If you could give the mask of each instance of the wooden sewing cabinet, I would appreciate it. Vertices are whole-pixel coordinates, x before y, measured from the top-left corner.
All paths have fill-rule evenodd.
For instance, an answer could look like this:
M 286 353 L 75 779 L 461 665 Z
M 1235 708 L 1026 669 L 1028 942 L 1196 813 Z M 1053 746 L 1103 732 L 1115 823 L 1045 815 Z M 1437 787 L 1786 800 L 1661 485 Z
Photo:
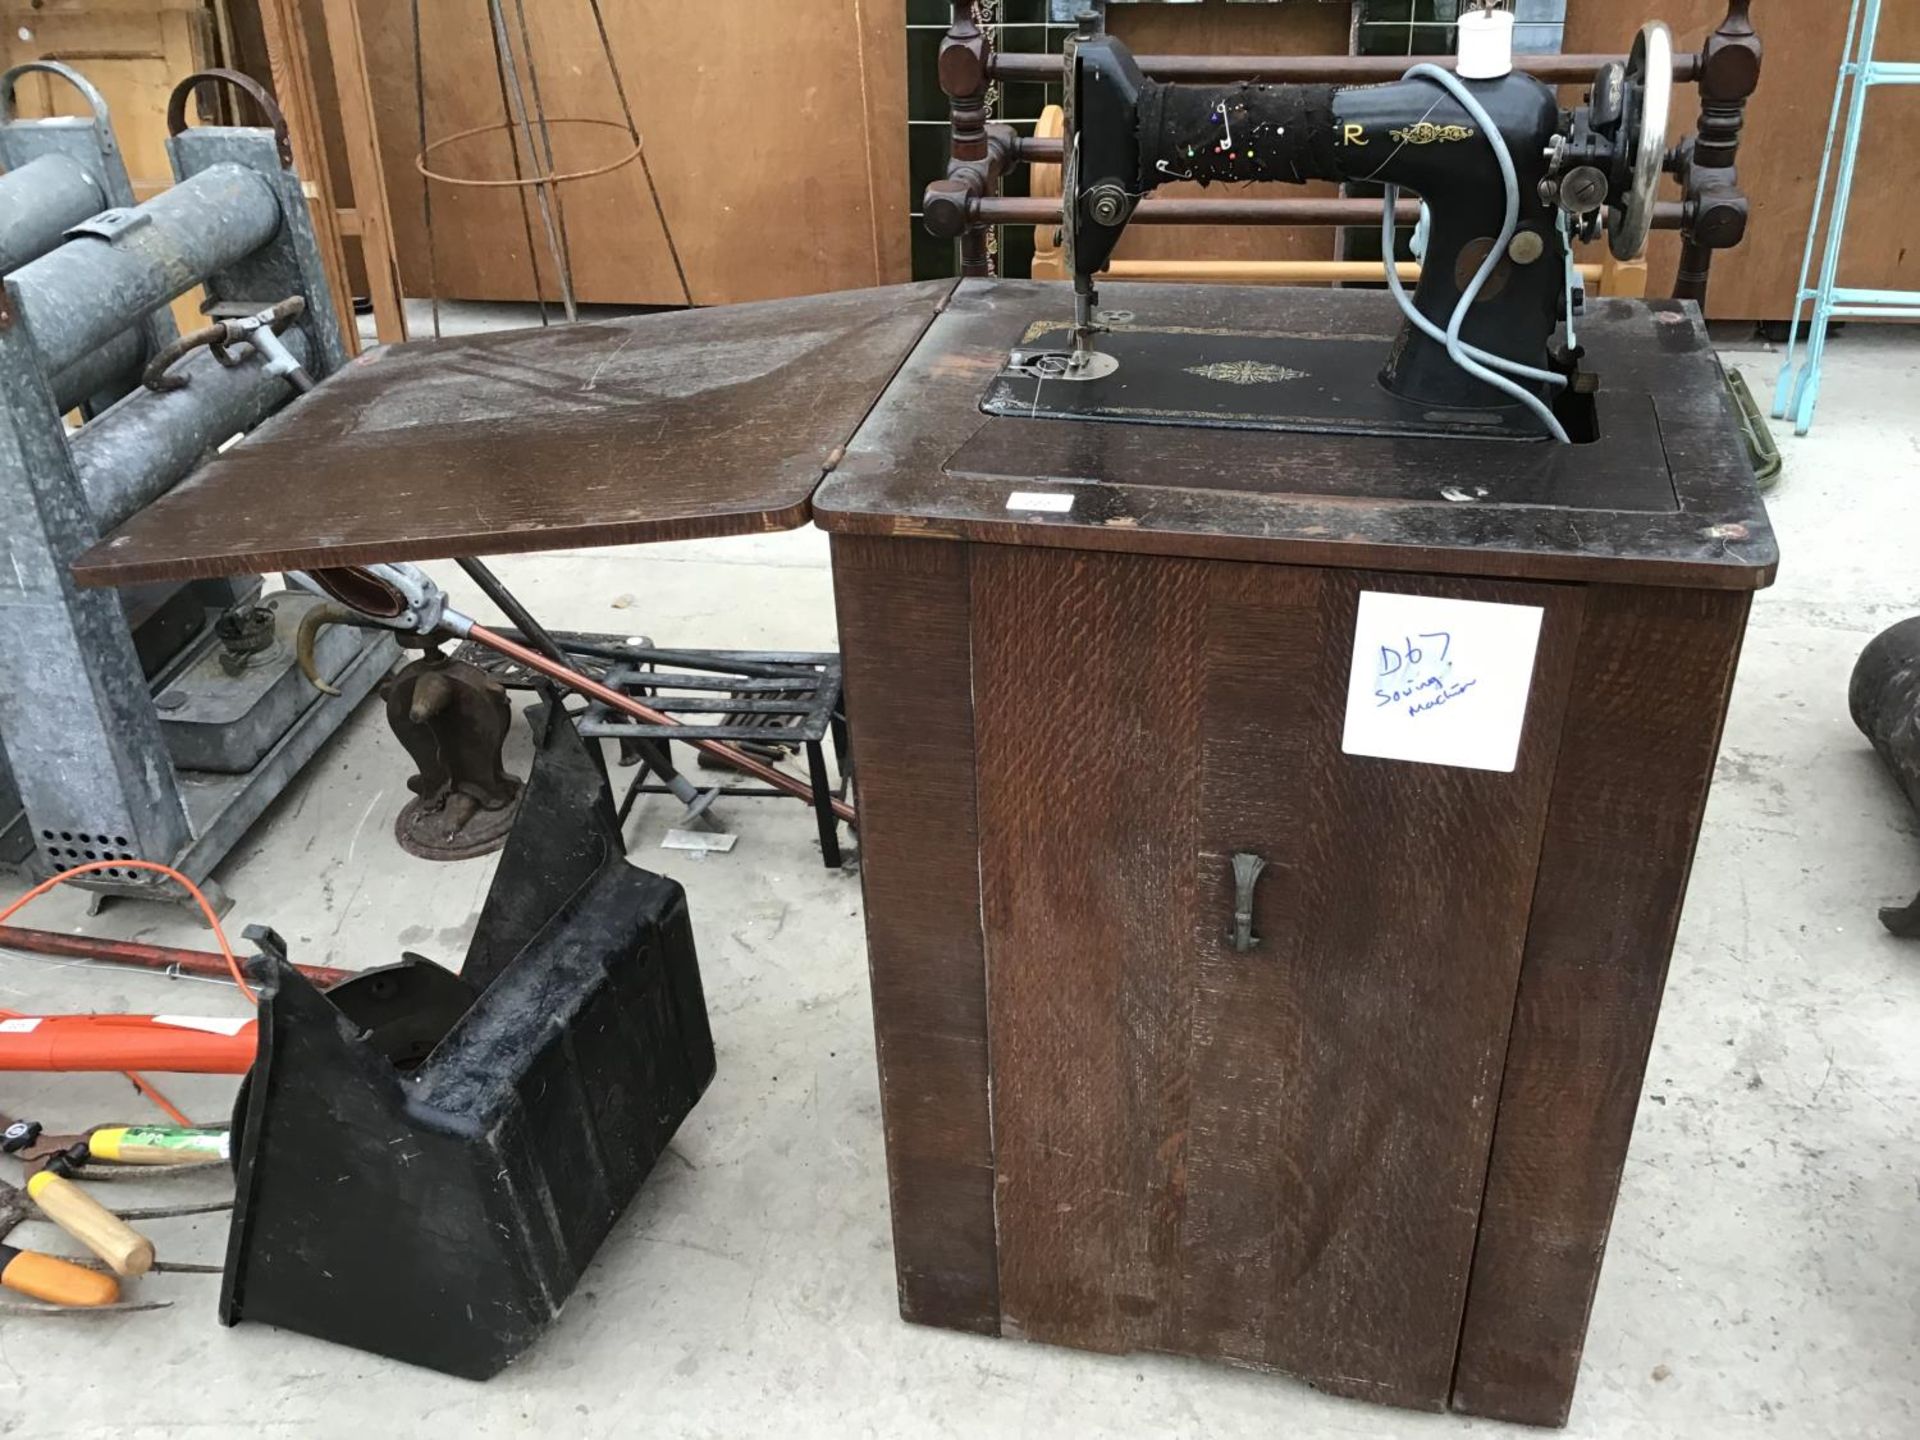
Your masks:
M 1060 287 L 964 283 L 869 417 L 814 504 L 832 548 L 858 755 L 864 882 L 902 1311 L 910 1320 L 1106 1351 L 1165 1351 L 1281 1371 L 1362 1399 L 1554 1424 L 1565 1420 L 1752 591 L 1771 580 L 1775 552 L 1717 364 L 1696 314 L 1671 304 L 1601 301 L 1584 337 L 1604 382 L 1601 442 L 1561 451 L 1497 441 L 1411 441 L 982 416 L 978 400 L 1008 349 L 1032 321 L 1066 314 Z M 1517 762 L 1510 774 L 1342 753 L 1358 595 L 1368 591 L 1489 601 L 1544 610 Z M 1386 297 L 1351 292 L 1106 286 L 1105 303 L 1194 327 L 1388 339 L 1397 323 Z M 1234 949 L 1235 853 L 1268 862 L 1253 894 L 1256 949 Z

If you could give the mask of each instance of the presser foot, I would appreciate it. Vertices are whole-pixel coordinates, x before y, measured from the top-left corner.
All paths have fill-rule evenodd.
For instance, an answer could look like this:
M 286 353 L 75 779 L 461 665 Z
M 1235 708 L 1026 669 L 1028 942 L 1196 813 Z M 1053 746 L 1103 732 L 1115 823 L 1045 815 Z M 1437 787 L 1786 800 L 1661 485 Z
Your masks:
M 1004 373 L 1027 376 L 1037 380 L 1080 382 L 1100 379 L 1115 373 L 1119 367 L 1118 358 L 1103 351 L 1019 348 L 1010 352 Z

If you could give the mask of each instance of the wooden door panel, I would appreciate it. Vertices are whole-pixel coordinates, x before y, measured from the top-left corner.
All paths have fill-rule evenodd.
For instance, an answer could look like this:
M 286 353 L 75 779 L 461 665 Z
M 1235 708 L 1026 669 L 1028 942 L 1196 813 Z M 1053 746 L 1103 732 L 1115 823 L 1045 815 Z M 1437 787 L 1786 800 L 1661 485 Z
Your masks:
M 167 101 L 173 86 L 187 74 L 212 62 L 211 16 L 201 0 L 0 0 L 0 48 L 7 65 L 38 59 L 58 60 L 80 71 L 105 97 L 137 199 L 147 199 L 172 185 L 172 169 L 165 149 Z M 44 74 L 26 78 L 16 93 L 17 112 L 23 116 L 90 114 L 84 101 L 67 84 Z
M 1198 651 L 1207 566 L 975 546 L 972 590 L 983 930 L 986 935 L 1003 1333 L 1115 1351 L 1159 1344 L 1177 1264 L 1178 1136 L 1189 1104 L 1191 987 L 1177 958 L 1190 952 L 1197 814 L 1187 793 L 1200 740 L 1200 698 L 1189 667 L 1161 660 Z M 1114 736 L 1138 741 L 1116 751 Z
M 1323 622 L 1319 600 L 1325 571 L 1252 565 L 1221 568 L 1211 589 L 1208 640 L 1199 678 L 1208 718 L 1258 716 L 1258 723 L 1209 724 L 1199 754 L 1202 843 L 1197 856 L 1202 894 L 1191 936 L 1195 998 L 1194 1101 L 1186 1144 L 1187 1204 L 1177 1296 L 1180 1310 L 1169 1343 L 1263 1368 L 1280 1362 L 1269 1358 L 1267 1297 L 1280 1285 L 1285 1258 L 1274 1238 L 1277 1195 L 1269 1179 L 1278 1116 L 1286 1112 L 1288 1076 L 1297 1066 L 1301 1031 L 1296 979 L 1307 939 L 1297 898 L 1312 857 L 1303 845 L 1275 846 L 1276 838 L 1311 834 L 1307 777 L 1326 702 L 1313 681 L 1322 668 Z M 1256 890 L 1257 950 L 1244 957 L 1224 942 L 1234 904 L 1231 857 L 1246 849 L 1270 862 Z M 1285 673 L 1302 677 L 1301 684 L 1275 684 Z
M 1272 582 L 1258 569 L 1213 600 L 1206 665 L 1208 736 L 1241 736 L 1238 751 L 1279 749 L 1283 726 L 1301 726 L 1288 775 L 1298 798 L 1277 815 L 1248 810 L 1245 755 L 1207 748 L 1202 860 L 1214 890 L 1207 909 L 1222 921 L 1231 911 L 1230 854 L 1250 849 L 1271 861 L 1254 906 L 1261 949 L 1242 957 L 1226 941 L 1224 922 L 1200 927 L 1202 1014 L 1218 1014 L 1217 1040 L 1201 1049 L 1195 1093 L 1207 1101 L 1194 1126 L 1189 1178 L 1195 1212 L 1248 1188 L 1272 1206 L 1263 1223 L 1245 1202 L 1195 1229 L 1189 1292 L 1197 1306 L 1245 1300 L 1243 1358 L 1369 1398 L 1441 1407 L 1447 1399 L 1505 1050 L 1580 609 L 1580 592 L 1554 587 L 1437 582 L 1351 572 L 1319 572 L 1318 643 L 1287 706 L 1273 704 L 1278 674 L 1257 677 Z M 1340 743 L 1357 596 L 1367 588 L 1541 605 L 1547 609 L 1523 749 L 1513 774 L 1343 756 Z
M 1580 600 L 1576 589 L 1192 561 L 974 548 L 974 671 L 1002 1305 L 1008 1332 L 1106 1350 L 1145 1348 L 1225 1357 L 1384 1401 L 1442 1407 L 1447 1393 Z M 1365 587 L 1542 605 L 1548 610 L 1520 763 L 1512 775 L 1346 757 L 1339 744 L 1357 595 Z M 1230 855 L 1244 848 L 1271 862 L 1257 894 L 1255 952 L 1232 950 Z

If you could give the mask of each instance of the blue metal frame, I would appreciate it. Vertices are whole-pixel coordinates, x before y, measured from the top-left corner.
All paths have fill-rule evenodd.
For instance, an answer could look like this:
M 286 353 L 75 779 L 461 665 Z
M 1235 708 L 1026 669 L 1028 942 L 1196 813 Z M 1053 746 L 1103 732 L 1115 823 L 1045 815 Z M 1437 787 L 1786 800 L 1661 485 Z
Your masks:
M 1853 0 L 1788 342 L 1787 357 L 1776 388 L 1773 417 L 1793 420 L 1797 436 L 1809 432 L 1817 404 L 1830 325 L 1835 318 L 1920 319 L 1920 291 L 1895 291 L 1840 287 L 1837 282 L 1868 98 L 1871 90 L 1880 85 L 1920 85 L 1920 64 L 1877 61 L 1875 51 L 1883 0 Z M 1843 108 L 1847 121 L 1839 155 L 1838 176 L 1830 212 L 1826 202 Z M 1823 227 L 1827 234 L 1817 286 L 1808 286 Z M 1809 302 L 1814 308 L 1807 327 L 1805 353 L 1801 353 L 1802 317 Z

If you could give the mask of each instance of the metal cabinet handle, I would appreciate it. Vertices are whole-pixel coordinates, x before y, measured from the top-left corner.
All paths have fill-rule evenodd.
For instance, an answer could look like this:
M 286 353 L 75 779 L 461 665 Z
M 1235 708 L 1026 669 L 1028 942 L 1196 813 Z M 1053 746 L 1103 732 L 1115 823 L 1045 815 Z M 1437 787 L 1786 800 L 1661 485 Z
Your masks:
M 1234 925 L 1231 939 L 1235 950 L 1244 954 L 1259 945 L 1259 939 L 1253 932 L 1253 908 L 1255 886 L 1268 863 L 1259 856 L 1251 853 L 1237 853 L 1231 858 L 1235 885 Z

